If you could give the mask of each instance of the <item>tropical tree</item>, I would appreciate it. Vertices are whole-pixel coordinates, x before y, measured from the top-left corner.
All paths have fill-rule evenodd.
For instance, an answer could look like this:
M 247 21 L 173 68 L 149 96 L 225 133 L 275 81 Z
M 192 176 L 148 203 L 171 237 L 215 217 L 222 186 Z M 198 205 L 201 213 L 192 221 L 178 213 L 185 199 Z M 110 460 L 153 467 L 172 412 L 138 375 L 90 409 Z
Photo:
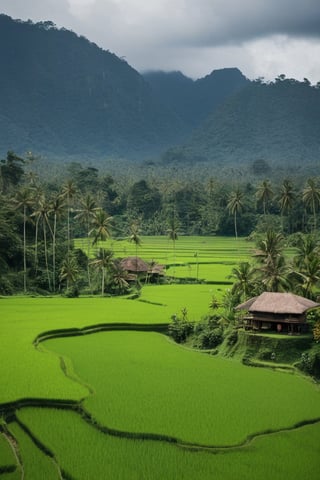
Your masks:
M 14 204 L 17 209 L 22 209 L 23 213 L 23 276 L 24 292 L 28 291 L 27 290 L 27 276 L 26 253 L 26 233 L 27 213 L 28 209 L 32 204 L 33 199 L 32 194 L 33 193 L 31 189 L 25 187 L 18 190 L 13 200 Z
M 95 200 L 92 195 L 88 194 L 82 199 L 80 199 L 80 208 L 75 211 L 79 213 L 77 213 L 74 219 L 78 219 L 86 227 L 87 237 L 87 267 L 88 285 L 91 289 L 90 268 L 90 248 L 91 244 L 90 237 L 90 230 L 91 224 L 98 209 Z
M 278 258 L 282 255 L 284 238 L 281 233 L 277 233 L 272 230 L 268 230 L 266 234 L 265 238 L 259 239 L 257 243 L 257 249 L 253 255 L 262 263 L 267 264 L 274 264 Z
M 261 282 L 264 286 L 267 291 L 272 292 L 285 292 L 291 289 L 291 284 L 289 278 L 289 274 L 290 270 L 286 263 L 284 256 L 280 254 L 280 256 L 275 257 L 273 261 L 267 262 L 260 266 L 259 271 L 259 275 Z
M 15 260 L 18 256 L 19 264 L 22 252 L 21 238 L 16 232 L 14 211 L 12 207 L 12 202 L 0 193 L 0 292 L 5 294 L 8 293 L 13 293 L 13 288 L 6 274 L 14 262 L 15 264 Z
M 248 262 L 241 262 L 238 266 L 233 268 L 230 276 L 229 277 L 235 280 L 231 290 L 233 294 L 237 293 L 241 300 L 245 300 L 252 295 L 253 291 L 255 287 L 255 283 L 256 269 Z
M 310 177 L 307 181 L 306 185 L 302 192 L 302 199 L 305 206 L 311 210 L 313 215 L 313 228 L 315 232 L 317 225 L 317 219 L 316 214 L 319 209 L 320 205 L 320 189 L 317 181 Z
M 113 261 L 111 268 L 110 275 L 111 273 L 111 282 L 115 289 L 118 294 L 121 294 L 128 291 L 129 287 L 129 283 L 127 281 L 127 273 L 121 266 L 120 261 Z
M 264 180 L 258 187 L 256 191 L 256 195 L 257 201 L 263 205 L 263 210 L 264 216 L 266 215 L 267 211 L 267 207 L 268 203 L 272 200 L 273 196 L 273 192 L 271 186 L 271 184 L 269 180 Z
M 168 231 L 167 229 L 168 234 L 168 238 L 173 241 L 173 252 L 174 270 L 173 275 L 175 275 L 176 252 L 175 249 L 176 245 L 176 241 L 178 238 L 178 232 L 179 224 L 175 216 L 175 214 L 174 213 L 170 221 Z
M 301 277 L 302 281 L 301 286 L 304 296 L 312 299 L 314 296 L 313 291 L 316 286 L 320 284 L 320 256 L 314 256 L 310 261 L 306 262 L 301 270 L 296 273 Z
M 138 224 L 135 222 L 130 225 L 130 231 L 129 242 L 133 243 L 135 244 L 136 260 L 136 275 L 138 275 L 137 271 L 138 257 L 138 248 L 141 244 L 142 243 L 141 238 L 139 234 L 139 229 L 140 231 Z
M 70 253 L 71 243 L 70 219 L 71 207 L 71 201 L 74 197 L 75 196 L 77 191 L 75 183 L 71 180 L 68 180 L 66 184 L 62 187 L 62 196 L 66 198 L 67 210 L 67 236 L 68 254 Z
M 95 211 L 92 220 L 92 225 L 93 227 L 88 234 L 93 236 L 93 246 L 100 240 L 104 241 L 111 236 L 111 225 L 113 218 L 106 213 L 103 209 L 99 208 L 99 209 Z
M 78 277 L 79 273 L 79 266 L 76 257 L 72 254 L 68 253 L 64 260 L 63 261 L 60 272 L 60 276 L 59 277 L 61 282 L 66 281 L 66 287 L 67 291 L 69 290 L 70 286 L 70 284 L 74 284 L 76 281 Z
M 57 220 L 63 216 L 66 206 L 63 195 L 57 194 L 53 200 L 51 201 L 49 213 L 53 214 L 52 242 L 52 264 L 53 272 L 52 270 L 53 287 L 53 291 L 55 291 L 56 277 L 56 244 L 57 224 Z
M 292 182 L 290 181 L 291 180 L 285 179 L 282 184 L 280 189 L 280 193 L 278 199 L 281 214 L 282 222 L 282 230 L 284 230 L 283 225 L 283 215 L 288 214 L 289 212 L 293 207 L 296 195 L 295 194 Z
M 48 260 L 47 237 L 48 229 L 52 237 L 52 231 L 51 226 L 49 220 L 49 216 L 51 211 L 50 204 L 43 193 L 38 199 L 36 209 L 30 216 L 36 218 L 36 229 L 38 228 L 38 224 L 41 223 L 42 227 L 44 245 L 44 249 L 45 263 L 47 275 L 48 285 L 49 290 L 51 290 L 51 281 L 50 277 Z M 36 249 L 37 247 L 37 233 L 36 235 Z
M 296 253 L 294 257 L 294 263 L 299 269 L 311 261 L 316 256 L 320 256 L 320 245 L 316 237 L 312 234 L 305 234 L 307 235 L 300 234 L 297 240 L 295 245 L 296 249 Z
M 12 187 L 16 187 L 18 185 L 24 174 L 24 170 L 23 166 L 25 162 L 25 160 L 17 155 L 12 151 L 8 151 L 6 159 L 0 161 L 0 175 L 2 191 L 3 193 L 7 193 Z
M 301 290 L 301 293 L 308 298 L 313 298 L 314 287 L 315 287 L 319 284 L 320 276 L 320 247 L 319 243 L 314 235 L 309 234 L 307 235 L 300 235 L 296 244 L 297 252 L 293 259 L 292 273 L 296 281 L 296 288 Z
M 107 270 L 109 267 L 110 269 L 113 264 L 113 253 L 111 250 L 103 249 L 105 248 L 100 248 L 94 260 L 93 260 L 89 263 L 94 266 L 97 270 L 101 272 L 101 296 L 104 296 L 105 288 L 105 282 L 106 278 Z
M 227 205 L 230 215 L 231 213 L 234 217 L 234 228 L 236 240 L 238 238 L 237 221 L 237 215 L 242 211 L 244 207 L 244 202 L 243 204 L 244 196 L 242 191 L 238 188 L 230 194 Z

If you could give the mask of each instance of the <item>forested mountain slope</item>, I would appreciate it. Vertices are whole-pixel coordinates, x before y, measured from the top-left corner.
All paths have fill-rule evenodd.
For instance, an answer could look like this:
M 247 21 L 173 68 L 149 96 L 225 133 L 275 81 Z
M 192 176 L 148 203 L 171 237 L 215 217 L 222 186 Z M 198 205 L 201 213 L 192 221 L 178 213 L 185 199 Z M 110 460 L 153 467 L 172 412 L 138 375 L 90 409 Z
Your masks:
M 0 15 L 0 61 L 2 65 L 0 79 L 0 149 L 3 153 L 10 149 L 22 153 L 28 150 L 32 150 L 42 154 L 69 155 L 85 154 L 91 158 L 112 155 L 137 157 L 157 152 L 169 145 L 183 138 L 184 128 L 180 119 L 153 94 L 149 85 L 138 72 L 117 56 L 99 48 L 85 38 L 65 29 L 58 29 L 50 22 L 37 23 L 16 21 L 5 15 Z
M 235 164 L 251 162 L 260 159 L 276 164 L 287 164 L 291 166 L 320 162 L 320 89 L 312 85 L 307 81 L 301 82 L 291 79 L 286 79 L 282 77 L 273 82 L 266 84 L 259 81 L 253 82 L 229 98 L 209 116 L 203 127 L 198 129 L 187 144 L 180 148 L 171 149 L 164 157 L 168 160 L 176 160 L 184 161 L 196 158 L 222 164 L 231 163 Z
M 9 149 L 23 156 L 28 150 L 51 159 L 74 159 L 101 163 L 107 158 L 132 160 L 159 159 L 161 155 L 165 161 L 196 162 L 200 160 L 221 165 L 248 163 L 261 159 L 274 164 L 287 164 L 291 166 L 320 162 L 320 89 L 307 81 L 299 82 L 281 75 L 273 82 L 265 84 L 260 81 L 251 82 L 236 68 L 217 69 L 205 77 L 195 81 L 178 72 L 150 72 L 142 75 L 117 56 L 100 48 L 83 37 L 64 29 L 57 29 L 51 21 L 37 23 L 16 21 L 5 15 L 0 15 L 0 61 L 2 66 L 0 78 L 0 152 L 3 159 Z
M 143 77 L 149 82 L 154 91 L 163 102 L 169 103 L 171 107 L 190 128 L 190 129 L 198 127 L 206 118 L 210 114 L 231 95 L 240 90 L 251 82 L 236 68 L 223 68 L 225 69 L 215 70 L 208 75 L 195 81 L 187 77 L 180 72 L 166 72 L 160 71 L 146 72 Z

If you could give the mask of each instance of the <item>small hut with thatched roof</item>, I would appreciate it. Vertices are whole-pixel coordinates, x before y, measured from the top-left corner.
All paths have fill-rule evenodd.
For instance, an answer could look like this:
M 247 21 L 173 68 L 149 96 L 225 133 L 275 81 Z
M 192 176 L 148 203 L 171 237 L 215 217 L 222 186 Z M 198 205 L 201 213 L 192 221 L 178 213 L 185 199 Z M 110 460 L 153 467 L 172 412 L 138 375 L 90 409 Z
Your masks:
M 148 279 L 149 278 L 163 276 L 164 274 L 164 266 L 153 262 L 149 264 L 140 258 L 135 256 L 128 256 L 130 257 L 123 258 L 120 262 L 121 268 L 126 271 L 129 275 L 129 280 L 140 278 L 140 279 L 144 278 Z
M 122 269 L 130 273 L 134 273 L 136 274 L 143 273 L 147 273 L 149 270 L 149 265 L 140 258 L 135 256 L 128 256 L 130 257 L 123 258 L 120 263 Z
M 249 312 L 245 319 L 247 329 L 260 330 L 271 330 L 292 334 L 302 333 L 307 331 L 308 327 L 306 319 L 306 313 L 311 309 L 319 307 L 320 304 L 303 297 L 289 293 L 264 292 L 260 296 L 252 298 L 236 307 L 236 310 L 245 310 Z

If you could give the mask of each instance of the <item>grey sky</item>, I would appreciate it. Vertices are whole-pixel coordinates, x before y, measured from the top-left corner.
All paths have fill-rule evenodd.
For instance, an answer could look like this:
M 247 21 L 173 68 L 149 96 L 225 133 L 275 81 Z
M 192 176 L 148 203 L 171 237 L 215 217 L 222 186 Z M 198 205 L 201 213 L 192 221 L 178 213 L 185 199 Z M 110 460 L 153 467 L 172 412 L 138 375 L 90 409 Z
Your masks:
M 214 69 L 236 66 L 249 78 L 263 76 L 267 79 L 272 79 L 282 73 L 300 80 L 307 76 L 313 84 L 320 80 L 320 0 L 53 0 L 0 0 L 0 12 L 22 20 L 30 19 L 34 21 L 51 20 L 59 27 L 64 26 L 122 57 L 125 57 L 128 63 L 139 71 L 152 69 L 179 70 L 196 79 L 209 73 Z

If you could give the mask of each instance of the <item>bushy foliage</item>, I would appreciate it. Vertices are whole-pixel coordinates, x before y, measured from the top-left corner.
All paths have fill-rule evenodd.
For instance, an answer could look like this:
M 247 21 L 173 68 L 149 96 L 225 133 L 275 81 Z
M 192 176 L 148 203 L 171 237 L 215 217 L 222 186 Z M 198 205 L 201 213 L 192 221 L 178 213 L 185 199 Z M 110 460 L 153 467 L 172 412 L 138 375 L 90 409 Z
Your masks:
M 216 315 L 211 315 L 203 318 L 200 322 L 195 325 L 194 330 L 194 334 L 193 343 L 195 347 L 203 349 L 212 349 L 218 346 L 223 340 L 223 334 L 224 332 L 220 317 Z
M 184 307 L 181 311 L 181 315 L 174 314 L 171 318 L 171 323 L 169 324 L 168 331 L 169 335 L 178 343 L 184 343 L 187 339 L 189 335 L 193 332 L 194 323 L 189 321 L 187 317 L 187 311 Z

